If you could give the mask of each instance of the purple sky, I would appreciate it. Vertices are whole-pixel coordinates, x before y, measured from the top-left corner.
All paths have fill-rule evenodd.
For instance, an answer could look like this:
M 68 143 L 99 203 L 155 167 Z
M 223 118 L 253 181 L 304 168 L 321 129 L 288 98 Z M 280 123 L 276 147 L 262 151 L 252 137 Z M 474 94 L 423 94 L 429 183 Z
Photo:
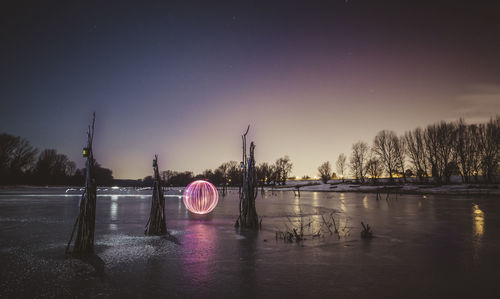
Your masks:
M 289 155 L 294 163 L 293 175 L 316 175 L 318 165 L 327 160 L 334 162 L 339 153 L 350 154 L 351 144 L 361 139 L 368 142 L 383 128 L 400 132 L 442 120 L 452 120 L 463 117 L 472 122 L 484 121 L 500 112 L 500 5 L 494 2 L 471 1 L 461 4 L 456 1 L 332 1 L 231 1 L 214 4 L 209 1 L 161 1 L 147 6 L 141 2 L 86 1 L 79 4 L 54 2 L 2 4 L 0 38 L 0 131 L 25 137 L 39 148 L 55 148 L 83 166 L 81 150 L 85 142 L 85 132 L 92 111 L 96 111 L 96 159 L 105 166 L 112 169 L 116 178 L 139 178 L 152 174 L 151 161 L 154 153 L 159 153 L 161 169 L 201 171 L 216 167 L 227 160 L 240 160 L 240 136 L 248 123 L 252 126 L 248 137 L 256 142 L 256 162 L 273 162 L 280 156 Z

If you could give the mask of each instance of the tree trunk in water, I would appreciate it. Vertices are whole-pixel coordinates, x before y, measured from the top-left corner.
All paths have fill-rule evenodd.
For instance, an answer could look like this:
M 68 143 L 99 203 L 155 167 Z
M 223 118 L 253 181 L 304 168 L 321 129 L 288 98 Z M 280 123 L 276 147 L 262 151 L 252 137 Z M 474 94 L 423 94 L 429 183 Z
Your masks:
M 159 174 L 158 165 L 157 161 L 158 161 L 157 155 L 155 155 L 155 159 L 153 160 L 154 176 L 153 190 L 151 210 L 149 219 L 146 225 L 145 235 L 165 235 L 167 232 L 165 214 L 165 200 L 161 184 L 161 180 Z
M 237 219 L 236 226 L 240 225 L 245 228 L 258 229 L 259 227 L 258 216 L 256 211 L 255 202 L 258 192 L 258 185 L 255 166 L 254 150 L 255 146 L 252 141 L 250 145 L 250 156 L 246 157 L 246 138 L 249 128 L 248 126 L 246 133 L 242 136 L 243 148 L 242 177 L 242 182 L 240 198 L 239 224 Z
M 95 112 L 93 115 L 92 127 L 89 126 L 87 147 L 84 150 L 84 155 L 87 159 L 86 164 L 86 174 L 85 191 L 81 198 L 79 212 L 68 243 L 66 249 L 66 253 L 69 252 L 75 229 L 77 232 L 72 252 L 71 253 L 76 256 L 86 256 L 94 254 L 94 239 L 95 225 L 96 203 L 96 184 L 94 167 L 95 169 L 95 161 L 93 157 L 92 143 L 93 141 L 95 117 Z

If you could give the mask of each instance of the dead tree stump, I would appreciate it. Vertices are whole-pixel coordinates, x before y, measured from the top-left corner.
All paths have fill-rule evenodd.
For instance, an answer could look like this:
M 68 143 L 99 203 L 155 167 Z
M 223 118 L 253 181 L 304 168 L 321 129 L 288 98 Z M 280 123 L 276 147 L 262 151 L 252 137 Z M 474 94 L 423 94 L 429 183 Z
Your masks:
M 242 183 L 240 187 L 241 191 L 240 193 L 239 216 L 236 222 L 235 226 L 240 226 L 245 228 L 258 229 L 259 227 L 259 223 L 258 216 L 256 211 L 255 202 L 258 192 L 258 184 L 255 166 L 255 161 L 254 152 L 255 146 L 252 141 L 250 145 L 250 156 L 247 158 L 246 151 L 246 136 L 249 130 L 249 126 L 242 136 L 243 150 L 243 154 L 242 156 L 243 160 L 241 164 L 242 168 Z
M 70 247 L 76 229 L 76 235 L 74 245 L 71 253 L 76 256 L 86 256 L 94 254 L 94 238 L 95 226 L 96 204 L 96 191 L 95 168 L 95 161 L 93 157 L 93 144 L 95 116 L 95 112 L 93 115 L 92 126 L 89 127 L 87 134 L 88 139 L 87 146 L 83 150 L 83 155 L 86 159 L 86 171 L 85 190 L 80 200 L 79 207 L 79 213 L 76 220 L 68 243 L 66 249 L 66 253 L 70 253 Z
M 163 235 L 167 234 L 166 222 L 165 215 L 165 200 L 161 184 L 161 179 L 159 174 L 158 165 L 158 158 L 156 154 L 153 161 L 154 177 L 153 190 L 151 207 L 150 216 L 146 225 L 145 235 Z

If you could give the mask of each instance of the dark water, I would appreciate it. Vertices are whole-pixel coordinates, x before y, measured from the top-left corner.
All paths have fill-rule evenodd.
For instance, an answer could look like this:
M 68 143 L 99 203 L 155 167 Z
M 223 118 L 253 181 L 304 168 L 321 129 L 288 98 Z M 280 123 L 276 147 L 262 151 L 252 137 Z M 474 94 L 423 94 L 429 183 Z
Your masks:
M 374 194 L 302 192 L 300 200 L 290 192 L 269 193 L 257 199 L 257 210 L 262 219 L 262 230 L 257 233 L 237 230 L 233 226 L 237 215 L 238 193 L 233 191 L 221 201 L 210 217 L 193 217 L 183 206 L 179 190 L 169 191 L 167 199 L 167 228 L 179 240 L 178 244 L 161 237 L 147 237 L 143 235 L 150 208 L 150 191 L 106 191 L 114 194 L 98 196 L 96 225 L 96 252 L 104 265 L 64 257 L 64 249 L 76 216 L 79 196 L 65 193 L 65 189 L 20 189 L 0 191 L 0 298 L 34 297 L 96 297 L 263 298 L 443 298 L 499 298 L 498 280 L 500 275 L 500 198 L 400 195 L 377 201 Z M 276 231 L 299 226 L 300 221 L 307 225 L 305 230 L 306 240 L 298 244 L 276 240 Z M 361 221 L 372 225 L 375 237 L 370 240 L 360 239 Z M 334 217 L 340 234 L 330 234 L 320 215 Z M 313 237 L 319 230 L 322 236 Z

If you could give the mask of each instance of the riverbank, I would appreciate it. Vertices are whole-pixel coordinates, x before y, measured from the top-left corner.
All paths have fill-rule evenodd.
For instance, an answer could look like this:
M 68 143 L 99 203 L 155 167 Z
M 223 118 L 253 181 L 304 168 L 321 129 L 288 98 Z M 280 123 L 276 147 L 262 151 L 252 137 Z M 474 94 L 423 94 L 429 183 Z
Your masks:
M 270 187 L 266 187 L 265 190 L 274 191 L 282 190 L 283 191 L 295 191 L 300 190 L 301 192 L 305 191 L 318 192 L 338 192 L 383 193 L 414 194 L 419 194 L 423 195 L 430 194 L 455 195 L 500 195 L 500 184 L 468 184 L 432 185 L 404 184 L 396 184 L 392 185 L 388 184 L 380 185 L 374 185 L 346 183 L 323 183 L 318 181 L 316 184 L 301 184 L 300 181 L 289 181 L 286 186 Z
M 320 181 L 287 181 L 286 186 L 275 186 L 263 187 L 267 192 L 283 191 L 318 192 L 333 192 L 346 193 L 350 192 L 363 193 L 378 193 L 385 194 L 389 193 L 427 195 L 430 194 L 453 195 L 476 195 L 483 196 L 500 195 L 500 184 L 465 184 L 435 185 L 429 184 L 421 185 L 413 183 L 401 184 L 383 184 L 377 185 L 334 182 L 324 183 Z M 50 192 L 58 192 L 58 189 L 64 189 L 66 194 L 81 193 L 84 189 L 80 187 L 62 186 L 52 186 L 48 187 L 34 186 L 0 186 L 1 192 L 23 192 L 27 190 L 46 190 Z M 151 187 L 143 187 L 139 188 L 135 187 L 99 187 L 97 191 L 100 194 L 113 194 L 121 192 L 136 192 L 141 193 L 151 191 Z M 166 187 L 165 191 L 172 191 L 176 194 L 182 191 L 184 187 Z M 227 189 L 238 190 L 238 187 L 230 187 Z

